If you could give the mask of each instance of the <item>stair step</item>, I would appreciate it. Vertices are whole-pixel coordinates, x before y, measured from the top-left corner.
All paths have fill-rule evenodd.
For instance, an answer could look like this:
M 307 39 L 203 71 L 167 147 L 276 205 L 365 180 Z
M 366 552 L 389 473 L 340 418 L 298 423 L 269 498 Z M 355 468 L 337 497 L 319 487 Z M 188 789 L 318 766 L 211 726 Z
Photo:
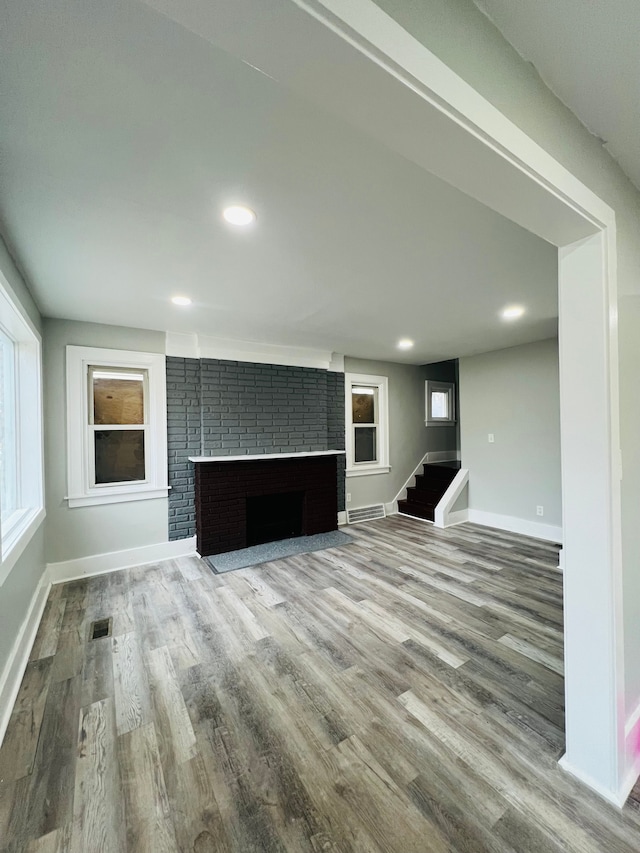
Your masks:
M 425 490 L 415 487 L 407 487 L 407 499 L 409 502 L 418 503 L 422 505 L 430 505 L 435 507 L 443 495 L 440 491 Z
M 412 502 L 408 500 L 402 500 L 398 502 L 399 512 L 408 515 L 431 521 L 434 521 L 434 510 L 432 506 L 428 506 Z
M 423 475 L 416 475 L 414 488 L 416 488 L 423 492 L 427 492 L 431 494 L 436 495 L 438 499 L 444 494 L 451 482 L 439 482 L 433 481 L 430 477 Z
M 423 463 L 423 473 L 415 476 L 415 485 L 407 488 L 407 498 L 398 502 L 399 512 L 430 521 L 434 520 L 435 507 L 439 502 L 461 467 L 459 462 L 450 462 L 446 463 Z
M 458 472 L 458 469 L 447 467 L 440 467 L 430 464 L 423 464 L 423 474 L 418 476 L 424 477 L 434 484 L 443 484 L 447 486 L 452 482 Z
M 460 470 L 461 466 L 461 462 L 458 460 L 451 460 L 444 462 L 440 462 L 422 463 L 425 465 L 433 469 L 440 470 L 445 470 L 449 469 L 454 470 Z

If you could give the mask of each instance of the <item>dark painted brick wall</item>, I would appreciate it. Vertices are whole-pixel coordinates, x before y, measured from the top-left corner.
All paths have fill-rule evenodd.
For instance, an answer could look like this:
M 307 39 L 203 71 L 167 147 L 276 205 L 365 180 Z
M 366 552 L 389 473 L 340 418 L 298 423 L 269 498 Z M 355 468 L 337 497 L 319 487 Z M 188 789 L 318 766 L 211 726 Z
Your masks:
M 201 367 L 203 455 L 225 455 L 229 453 L 305 451 L 329 449 L 327 445 L 327 371 L 313 369 L 202 359 Z
M 187 457 L 197 455 L 230 455 L 258 453 L 344 449 L 344 375 L 319 369 L 258 364 L 223 360 L 167 357 L 168 450 L 169 456 L 169 539 L 181 539 L 195 534 L 195 519 L 193 467 Z M 338 510 L 344 510 L 344 457 L 338 457 Z
M 169 540 L 186 538 L 195 534 L 194 471 L 193 463 L 189 462 L 188 457 L 201 454 L 200 363 L 199 359 L 191 359 L 167 357 L 167 410 L 168 444 L 169 502 Z

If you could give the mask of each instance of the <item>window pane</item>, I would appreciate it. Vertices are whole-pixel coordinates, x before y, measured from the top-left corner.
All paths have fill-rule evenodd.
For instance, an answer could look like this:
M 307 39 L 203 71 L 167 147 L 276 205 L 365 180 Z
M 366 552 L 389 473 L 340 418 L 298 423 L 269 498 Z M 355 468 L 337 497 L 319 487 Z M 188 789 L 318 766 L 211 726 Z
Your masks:
M 94 425 L 144 424 L 144 375 L 139 372 L 124 373 L 96 370 L 92 372 L 94 413 Z
M 354 459 L 356 463 L 361 462 L 373 462 L 377 461 L 376 434 L 376 427 L 359 427 L 354 429 L 355 436 Z
M 17 447 L 15 433 L 15 351 L 13 342 L 0 332 L 0 504 L 2 520 L 6 520 L 17 508 Z
M 352 419 L 353 423 L 361 423 L 372 424 L 376 423 L 376 395 L 377 389 L 373 387 L 368 387 L 358 386 L 352 388 Z
M 440 391 L 434 391 L 431 395 L 431 414 L 432 418 L 449 418 L 449 396 L 448 392 Z
M 95 480 L 96 484 L 116 483 L 130 481 L 145 480 L 144 430 L 95 430 Z

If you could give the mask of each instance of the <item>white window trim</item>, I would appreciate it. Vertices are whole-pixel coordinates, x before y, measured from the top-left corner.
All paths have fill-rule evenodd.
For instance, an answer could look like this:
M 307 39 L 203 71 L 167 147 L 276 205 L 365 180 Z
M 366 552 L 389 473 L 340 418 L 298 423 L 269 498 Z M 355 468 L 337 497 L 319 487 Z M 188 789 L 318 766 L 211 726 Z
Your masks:
M 68 501 L 69 507 L 77 507 L 166 497 L 168 493 L 166 386 L 165 354 L 73 346 L 69 345 L 66 349 L 67 373 L 67 437 Z M 91 486 L 91 479 L 93 446 L 89 441 L 90 431 L 88 427 L 89 396 L 88 373 L 90 366 L 120 368 L 146 371 L 148 375 L 148 427 L 146 431 L 145 453 L 146 481 L 108 486 Z
M 44 467 L 42 403 L 42 344 L 40 334 L 15 295 L 4 275 L 0 274 L 0 312 L 2 330 L 15 344 L 15 367 L 16 377 L 14 391 L 16 419 L 17 471 L 17 502 L 19 507 L 0 529 L 1 546 L 0 585 L 4 582 L 45 517 L 44 500 Z
M 425 380 L 425 424 L 428 426 L 453 426 L 456 422 L 455 391 L 455 383 L 431 380 Z M 446 418 L 433 418 L 431 410 L 431 396 L 434 391 L 447 393 L 449 397 L 449 408 L 450 416 Z
M 346 373 L 345 380 L 346 472 L 346 477 L 363 476 L 388 473 L 391 468 L 389 460 L 389 413 L 388 380 L 387 376 L 379 376 L 360 374 Z M 374 463 L 354 463 L 353 428 L 351 389 L 353 385 L 375 386 L 378 391 L 378 460 Z

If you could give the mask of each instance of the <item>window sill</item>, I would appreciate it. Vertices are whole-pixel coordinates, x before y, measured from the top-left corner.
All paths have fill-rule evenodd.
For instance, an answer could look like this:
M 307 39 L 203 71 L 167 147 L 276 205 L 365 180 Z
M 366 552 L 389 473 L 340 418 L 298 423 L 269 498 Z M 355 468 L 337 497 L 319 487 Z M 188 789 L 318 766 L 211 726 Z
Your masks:
M 352 477 L 381 474 L 387 474 L 391 470 L 391 466 L 385 465 L 380 465 L 380 466 L 361 468 L 348 468 L 345 473 L 345 477 Z
M 447 427 L 452 427 L 456 425 L 456 420 L 427 420 L 424 424 L 428 427 L 436 426 Z
M 46 514 L 43 507 L 37 507 L 24 511 L 19 521 L 13 525 L 11 531 L 2 539 L 2 561 L 0 565 L 0 585 L 3 584 L 13 567 L 20 557 L 44 519 Z
M 70 508 L 145 500 L 167 497 L 169 492 L 170 487 L 166 486 L 159 488 L 146 488 L 121 492 L 111 492 L 107 494 L 97 494 L 74 496 L 68 496 L 63 499 L 67 501 Z

